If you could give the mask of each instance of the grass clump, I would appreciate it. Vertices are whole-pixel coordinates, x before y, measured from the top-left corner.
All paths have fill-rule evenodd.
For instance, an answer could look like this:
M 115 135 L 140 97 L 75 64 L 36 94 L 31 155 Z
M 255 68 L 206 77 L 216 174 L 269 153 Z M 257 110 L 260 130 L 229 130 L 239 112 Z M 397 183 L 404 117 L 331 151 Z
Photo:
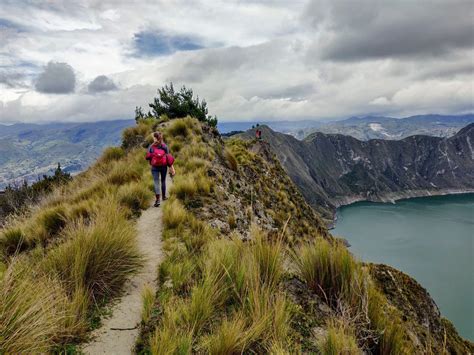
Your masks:
M 163 208 L 163 222 L 167 227 L 171 229 L 176 228 L 185 223 L 188 217 L 188 213 L 180 201 L 173 197 L 170 198 Z
M 135 243 L 135 229 L 112 204 L 102 210 L 96 221 L 90 224 L 79 223 L 69 228 L 66 232 L 67 241 L 58 247 L 49 252 L 44 262 L 45 270 L 58 277 L 64 283 L 66 290 L 73 290 L 84 289 L 91 293 L 92 300 L 103 301 L 117 294 L 127 277 L 141 266 L 142 260 Z
M 0 248 L 1 254 L 5 258 L 21 252 L 30 248 L 29 242 L 24 232 L 21 228 L 17 227 L 13 227 L 8 229 L 4 229 L 0 235 Z
M 359 355 L 363 353 L 359 348 L 357 344 L 357 340 L 354 333 L 353 329 L 349 326 L 345 324 L 341 321 L 332 321 L 329 325 L 327 330 L 327 334 L 323 340 L 317 345 L 321 353 L 325 355 L 338 355 L 342 354 L 349 355 Z
M 29 226 L 28 234 L 31 234 L 35 240 L 43 245 L 47 244 L 51 238 L 56 237 L 62 229 L 66 226 L 67 220 L 67 212 L 65 206 L 62 204 L 57 206 L 49 208 L 44 209 L 39 211 L 32 225 Z
M 138 215 L 140 211 L 145 209 L 149 207 L 151 199 L 153 195 L 152 191 L 147 188 L 147 186 L 142 183 L 133 182 L 133 183 L 128 184 L 120 186 L 117 192 L 117 198 L 120 204 L 130 209 L 134 215 Z
M 112 161 L 116 161 L 121 159 L 125 157 L 125 152 L 123 148 L 121 147 L 109 147 L 104 150 L 100 159 L 101 162 L 105 162 L 106 163 Z
M 247 346 L 250 340 L 247 331 L 247 323 L 244 315 L 238 313 L 229 318 L 224 318 L 220 325 L 215 329 L 211 335 L 203 339 L 203 344 L 208 353 L 219 355 L 234 354 L 243 353 Z
M 293 259 L 299 275 L 307 284 L 309 288 L 326 300 L 327 303 L 333 306 L 338 306 L 341 301 L 352 307 L 357 306 L 363 297 L 365 281 L 361 266 L 352 256 L 345 246 L 340 243 L 336 242 L 332 245 L 326 240 L 318 237 L 314 242 L 299 246 L 293 254 Z
M 186 138 L 190 134 L 190 130 L 189 129 L 186 121 L 182 119 L 177 119 L 179 120 L 174 120 L 168 128 L 167 133 L 168 131 L 168 134 L 174 137 L 179 137 Z
M 64 307 L 66 297 L 60 286 L 52 280 L 42 277 L 35 277 L 33 270 L 11 265 L 4 276 L 0 281 L 0 349 L 2 353 L 9 354 L 34 353 L 44 353 L 50 351 L 54 345 L 57 337 L 61 330 L 61 325 L 67 317 Z
M 155 291 L 151 286 L 147 284 L 145 286 L 142 291 L 142 304 L 143 302 L 142 311 L 142 321 L 146 323 L 149 321 L 152 315 L 153 311 L 153 307 L 156 299 L 155 296 Z
M 226 164 L 231 170 L 236 171 L 237 171 L 238 167 L 238 163 L 237 160 L 234 155 L 229 149 L 225 148 L 223 153 L 225 160 Z

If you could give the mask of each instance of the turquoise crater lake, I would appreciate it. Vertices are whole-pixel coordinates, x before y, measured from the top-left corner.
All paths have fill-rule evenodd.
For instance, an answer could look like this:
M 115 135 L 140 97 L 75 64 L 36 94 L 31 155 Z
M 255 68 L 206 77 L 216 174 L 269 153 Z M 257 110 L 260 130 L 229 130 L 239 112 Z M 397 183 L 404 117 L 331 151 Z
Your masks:
M 452 321 L 461 335 L 470 340 L 474 339 L 474 194 L 456 195 L 418 198 L 399 201 L 395 204 L 360 202 L 339 209 L 337 222 L 332 234 L 346 238 L 351 245 L 350 250 L 361 260 L 387 264 L 405 272 L 416 279 L 421 285 L 427 289 L 439 307 L 442 315 Z

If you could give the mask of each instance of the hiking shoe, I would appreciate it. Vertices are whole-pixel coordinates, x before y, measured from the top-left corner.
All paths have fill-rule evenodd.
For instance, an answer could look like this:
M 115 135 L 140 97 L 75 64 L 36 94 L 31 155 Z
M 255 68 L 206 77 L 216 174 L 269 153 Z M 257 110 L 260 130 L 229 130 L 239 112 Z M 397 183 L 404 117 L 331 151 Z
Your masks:
M 158 200 L 156 200 L 154 204 L 154 207 L 159 207 L 160 205 L 160 201 Z
M 165 196 L 163 197 L 163 201 L 167 200 L 169 198 Z

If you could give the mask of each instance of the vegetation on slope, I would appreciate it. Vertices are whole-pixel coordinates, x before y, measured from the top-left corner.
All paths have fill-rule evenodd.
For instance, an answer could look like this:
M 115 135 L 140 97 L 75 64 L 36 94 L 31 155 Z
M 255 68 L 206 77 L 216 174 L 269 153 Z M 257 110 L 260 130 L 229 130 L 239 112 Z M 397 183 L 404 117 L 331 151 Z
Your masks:
M 111 299 L 119 294 L 122 286 L 127 277 L 141 266 L 142 260 L 135 243 L 135 231 L 133 219 L 148 205 L 152 196 L 151 176 L 141 147 L 125 148 L 115 147 L 108 148 L 95 165 L 66 184 L 60 185 L 28 212 L 10 220 L 0 232 L 0 294 L 0 352 L 13 353 L 50 352 L 56 349 L 66 348 L 86 338 L 88 330 L 96 326 L 104 305 Z M 142 123 L 150 126 L 147 131 L 151 130 L 151 121 Z
M 1 268 L 0 274 L 0 351 L 7 353 L 23 353 L 71 350 L 70 346 L 85 339 L 88 330 L 96 325 L 103 305 L 118 294 L 126 278 L 141 266 L 141 257 L 136 249 L 133 219 L 147 206 L 152 195 L 152 180 L 143 155 L 143 147 L 150 143 L 150 132 L 160 129 L 176 158 L 177 175 L 168 200 L 163 206 L 163 240 L 165 258 L 158 271 L 158 291 L 147 288 L 143 291 L 143 320 L 136 352 L 158 354 L 203 352 L 219 354 L 238 353 L 272 353 L 317 352 L 328 354 L 372 352 L 378 354 L 399 354 L 425 351 L 442 352 L 452 348 L 451 329 L 443 344 L 436 337 L 429 343 L 420 334 L 418 320 L 404 319 L 399 310 L 403 301 L 388 299 L 377 274 L 354 258 L 339 241 L 331 237 L 320 218 L 302 197 L 265 144 L 233 139 L 224 144 L 215 128 L 190 117 L 168 121 L 168 117 L 157 119 L 151 116 L 137 119 L 137 125 L 124 131 L 122 147 L 109 148 L 93 167 L 67 184 L 58 188 L 27 215 L 11 220 L 0 233 Z M 461 340 L 457 349 L 465 349 Z
M 352 257 L 344 246 L 330 237 L 319 219 L 305 210 L 307 205 L 283 174 L 275 181 L 273 169 L 282 169 L 272 159 L 270 163 L 261 156 L 269 153 L 255 150 L 241 141 L 230 141 L 226 147 L 213 130 L 193 119 L 174 120 L 165 130 L 165 137 L 171 146 L 179 147 L 177 155 L 177 175 L 170 199 L 164 206 L 164 245 L 166 256 L 159 268 L 158 292 L 152 298 L 149 292 L 145 293 L 141 338 L 137 345 L 137 352 L 159 354 L 200 352 L 221 354 L 249 352 L 264 353 L 283 353 L 307 351 L 360 353 L 363 349 L 378 353 L 411 353 L 412 345 L 400 316 L 373 284 L 366 269 Z M 320 305 L 325 305 L 327 314 L 308 310 L 303 293 Z M 325 334 L 317 336 L 312 330 L 319 324 Z M 271 214 L 265 206 L 273 206 Z
M 0 195 L 0 226 L 2 226 L 4 222 L 10 215 L 23 213 L 30 205 L 38 202 L 40 198 L 49 193 L 57 186 L 69 182 L 71 178 L 70 174 L 64 172 L 59 164 L 57 168 L 52 176 L 43 175 L 43 177 L 34 183 L 30 185 L 25 181 L 20 185 L 8 185 Z

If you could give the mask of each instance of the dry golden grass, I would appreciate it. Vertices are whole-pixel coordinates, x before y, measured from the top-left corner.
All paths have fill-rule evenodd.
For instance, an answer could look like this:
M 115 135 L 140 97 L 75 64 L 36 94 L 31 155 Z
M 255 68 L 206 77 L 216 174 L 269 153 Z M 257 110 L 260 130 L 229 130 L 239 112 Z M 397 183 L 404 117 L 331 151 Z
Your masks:
M 364 353 L 359 349 L 353 329 L 342 321 L 334 320 L 329 323 L 326 336 L 319 344 L 319 349 L 322 355 L 360 355 Z
M 100 210 L 94 222 L 86 224 L 78 223 L 67 228 L 65 235 L 67 241 L 48 253 L 44 261 L 44 269 L 56 277 L 64 283 L 66 289 L 71 290 L 83 289 L 88 291 L 95 301 L 101 301 L 109 298 L 117 294 L 127 277 L 132 273 L 138 270 L 142 263 L 142 259 L 138 251 L 135 240 L 135 230 L 132 224 L 124 218 L 123 214 L 114 204 L 109 203 Z
M 151 317 L 153 312 L 153 308 L 155 301 L 156 297 L 155 296 L 155 290 L 151 287 L 153 286 L 146 284 L 142 291 L 142 302 L 143 304 L 142 309 L 142 313 L 141 317 L 143 321 L 145 323 L 149 321 Z

